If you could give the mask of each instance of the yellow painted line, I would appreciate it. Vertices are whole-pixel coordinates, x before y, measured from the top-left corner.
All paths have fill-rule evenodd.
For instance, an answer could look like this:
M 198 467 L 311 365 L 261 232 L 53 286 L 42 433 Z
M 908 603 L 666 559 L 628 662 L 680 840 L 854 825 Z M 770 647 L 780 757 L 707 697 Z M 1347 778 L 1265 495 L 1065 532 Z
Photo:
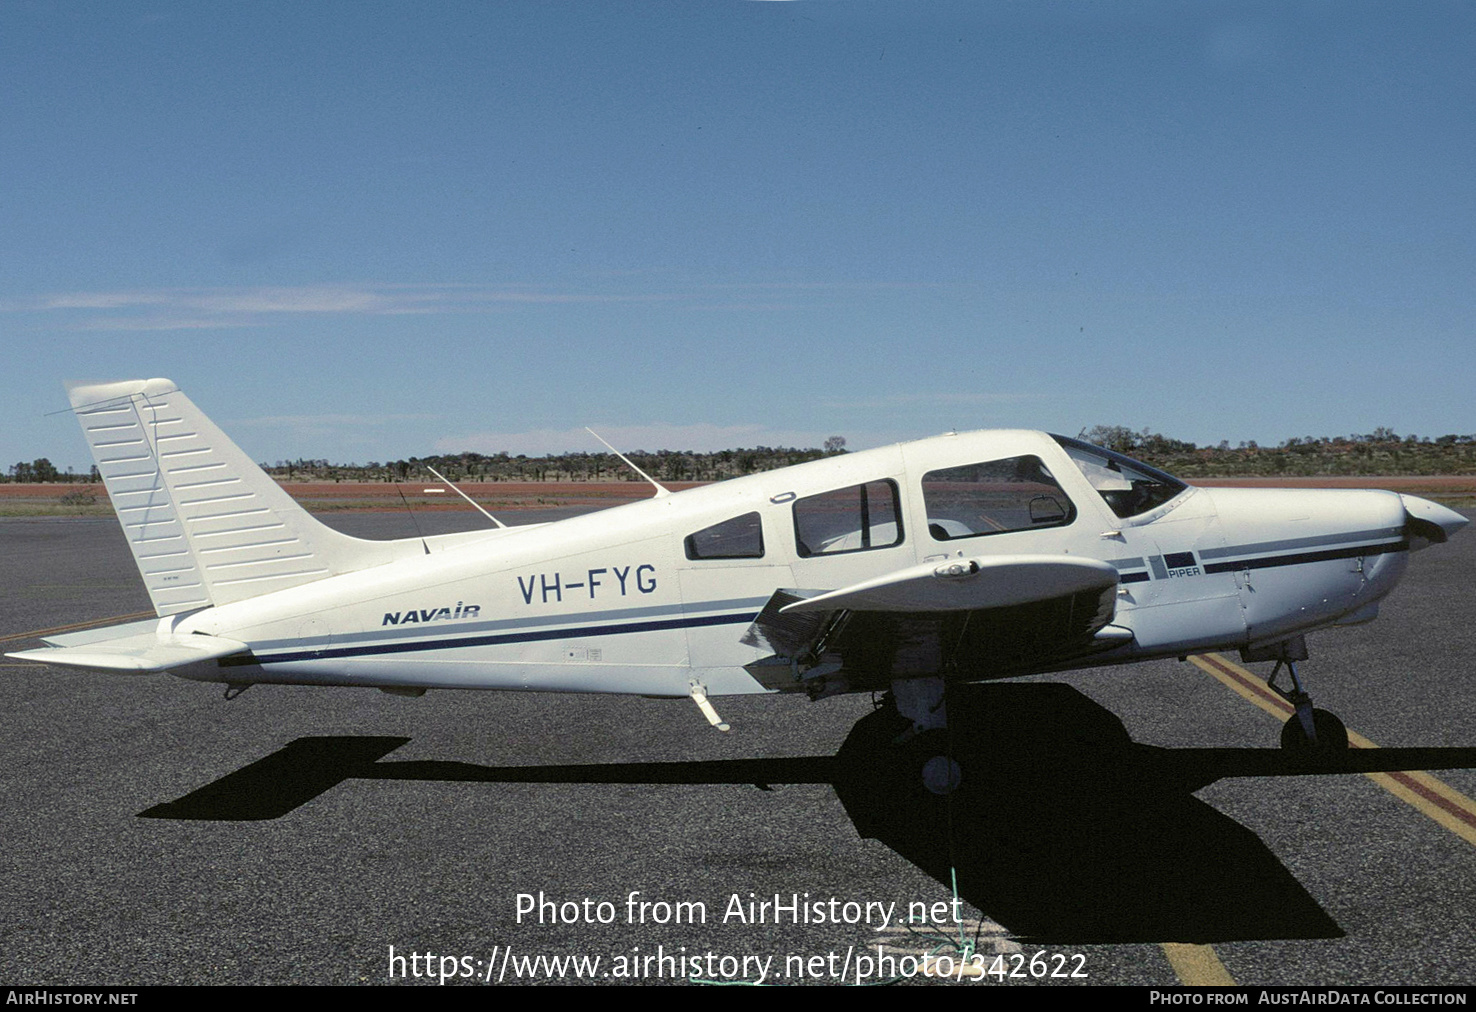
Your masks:
M 145 611 L 118 616 L 92 620 L 28 632 L 0 636 L 0 643 L 41 637 L 54 634 L 80 630 L 116 622 L 122 622 L 157 617 L 154 611 Z
M 1192 655 L 1189 661 L 1253 704 L 1275 717 L 1284 720 L 1294 713 L 1294 708 L 1265 685 L 1264 681 L 1218 654 Z M 1350 731 L 1350 744 L 1353 735 Z
M 1186 986 L 1211 987 L 1236 987 L 1236 982 L 1215 953 L 1211 946 L 1202 944 L 1172 943 L 1160 943 L 1178 979 Z
M 1367 777 L 1395 796 L 1470 843 L 1476 846 L 1476 802 L 1425 771 L 1404 771 L 1389 773 L 1364 773 Z M 1211 675 L 1250 702 L 1276 717 L 1286 719 L 1294 713 L 1294 708 L 1251 672 L 1218 654 L 1190 656 L 1190 662 Z M 1348 733 L 1350 746 L 1365 749 L 1379 748 L 1376 743 L 1350 729 Z

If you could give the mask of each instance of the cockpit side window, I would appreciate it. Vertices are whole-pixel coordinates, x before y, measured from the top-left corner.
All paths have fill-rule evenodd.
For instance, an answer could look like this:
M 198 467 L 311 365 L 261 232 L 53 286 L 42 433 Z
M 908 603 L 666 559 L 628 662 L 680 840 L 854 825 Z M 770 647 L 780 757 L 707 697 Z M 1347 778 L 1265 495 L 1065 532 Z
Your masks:
M 797 553 L 801 558 L 891 547 L 903 542 L 903 530 L 899 497 L 896 483 L 890 480 L 878 480 L 799 499 L 793 507 Z
M 1053 435 L 1090 483 L 1119 518 L 1129 518 L 1145 513 L 1172 500 L 1188 488 L 1185 483 L 1164 472 L 1119 453 L 1059 435 Z
M 1071 524 L 1077 510 L 1038 456 L 1022 456 L 931 471 L 924 475 L 922 485 L 930 535 L 936 542 Z
M 685 543 L 686 558 L 694 560 L 763 558 L 764 546 L 760 514 L 755 511 L 726 520 L 698 531 L 686 537 Z

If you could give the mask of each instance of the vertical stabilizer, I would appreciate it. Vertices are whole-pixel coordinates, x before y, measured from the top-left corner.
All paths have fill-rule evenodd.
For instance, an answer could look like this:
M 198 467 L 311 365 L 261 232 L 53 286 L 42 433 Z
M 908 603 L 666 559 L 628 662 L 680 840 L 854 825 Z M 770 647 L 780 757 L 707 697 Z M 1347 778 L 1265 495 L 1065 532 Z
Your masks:
M 158 615 L 165 616 L 233 602 L 391 561 L 399 554 L 393 542 L 362 541 L 336 532 L 314 519 L 232 442 L 168 379 L 69 386 L 69 396 Z

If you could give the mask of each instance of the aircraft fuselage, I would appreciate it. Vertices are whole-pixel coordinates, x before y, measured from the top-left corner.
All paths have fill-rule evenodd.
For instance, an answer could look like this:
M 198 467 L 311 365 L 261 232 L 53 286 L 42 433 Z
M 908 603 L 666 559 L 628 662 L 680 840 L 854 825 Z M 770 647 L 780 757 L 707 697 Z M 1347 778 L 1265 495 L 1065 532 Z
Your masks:
M 204 633 L 251 644 L 251 655 L 194 665 L 177 674 L 212 681 L 629 693 L 685 697 L 695 679 L 712 695 L 766 691 L 744 668 L 766 653 L 739 640 L 778 587 L 819 593 L 923 563 L 1007 555 L 1055 555 L 1108 562 L 1119 574 L 1112 625 L 1132 637 L 1073 658 L 1042 661 L 1036 670 L 1091 666 L 1270 643 L 1320 627 L 1369 619 L 1404 570 L 1411 545 L 1407 505 L 1438 506 L 1383 491 L 1188 488 L 1136 515 L 1122 518 L 1058 441 L 1043 433 L 1007 430 L 941 436 L 758 474 L 550 524 L 440 538 L 421 555 L 198 611 L 176 620 L 174 634 Z M 1032 497 L 1018 525 L 991 519 L 1001 529 L 965 530 L 973 520 L 940 520 L 940 504 L 950 501 L 933 479 L 965 464 L 1027 460 L 1043 493 Z M 714 556 L 692 540 L 713 531 Z M 845 528 L 859 500 L 861 529 Z

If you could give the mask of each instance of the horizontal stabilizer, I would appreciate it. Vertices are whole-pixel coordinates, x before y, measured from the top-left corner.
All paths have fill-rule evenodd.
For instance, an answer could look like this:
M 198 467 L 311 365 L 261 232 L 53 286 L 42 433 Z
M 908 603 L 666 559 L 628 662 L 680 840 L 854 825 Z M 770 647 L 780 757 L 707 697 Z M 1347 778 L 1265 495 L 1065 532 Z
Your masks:
M 70 646 L 52 647 L 9 653 L 8 657 L 58 666 L 117 672 L 140 673 L 162 672 L 201 662 L 247 652 L 247 645 L 231 639 L 200 634 L 160 635 L 157 629 L 133 633 L 136 624 L 115 628 L 112 632 L 127 631 L 131 634 Z
M 916 612 L 974 611 L 1028 604 L 1114 587 L 1119 579 L 1115 566 L 1096 560 L 1044 555 L 1011 555 L 926 563 L 785 605 L 780 613 L 837 611 Z
M 153 618 L 129 623 L 88 629 L 73 632 L 45 635 L 39 638 L 49 646 L 60 647 L 74 647 L 146 633 L 152 633 L 159 627 L 160 619 Z

